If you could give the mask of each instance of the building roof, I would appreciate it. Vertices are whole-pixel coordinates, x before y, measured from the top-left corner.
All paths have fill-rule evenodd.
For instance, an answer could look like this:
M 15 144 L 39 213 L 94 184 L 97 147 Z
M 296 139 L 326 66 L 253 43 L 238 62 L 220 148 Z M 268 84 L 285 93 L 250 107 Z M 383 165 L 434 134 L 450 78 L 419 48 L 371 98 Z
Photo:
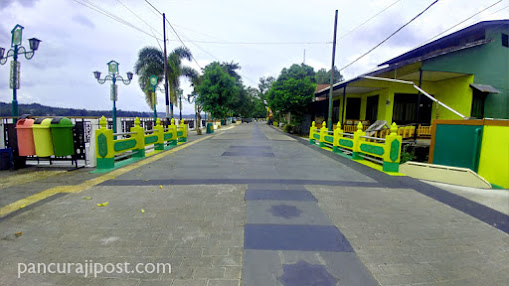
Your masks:
M 505 28 L 509 27 L 509 20 L 498 20 L 496 21 L 487 21 L 481 22 L 458 31 L 438 39 L 434 41 L 412 50 L 378 65 L 376 69 L 365 73 L 352 79 L 334 84 L 333 90 L 337 90 L 347 87 L 346 93 L 359 93 L 371 91 L 367 89 L 377 90 L 375 88 L 348 87 L 349 84 L 361 80 L 365 76 L 376 76 L 399 68 L 400 67 L 458 51 L 484 45 L 492 40 L 486 38 L 485 34 L 486 28 L 493 28 L 501 26 Z M 319 96 L 326 95 L 329 89 L 329 84 L 321 89 L 317 88 L 314 96 Z
M 501 26 L 509 26 L 509 20 L 498 20 L 494 21 L 484 21 L 468 27 L 443 37 L 405 53 L 399 56 L 382 63 L 379 66 L 395 64 L 415 58 L 423 57 L 429 54 L 433 54 L 439 52 L 443 54 L 443 51 L 450 50 L 447 52 L 452 52 L 464 46 L 472 45 L 472 43 L 485 40 L 485 33 L 486 29 Z
M 330 84 L 316 84 L 316 91 L 314 92 L 317 92 L 330 86 Z

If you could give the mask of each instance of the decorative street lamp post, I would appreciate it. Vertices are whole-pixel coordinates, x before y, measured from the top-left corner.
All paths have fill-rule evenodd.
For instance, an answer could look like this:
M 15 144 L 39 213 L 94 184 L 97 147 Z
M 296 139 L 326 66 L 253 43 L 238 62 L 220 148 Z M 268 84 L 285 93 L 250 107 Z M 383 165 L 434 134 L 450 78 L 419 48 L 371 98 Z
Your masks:
M 151 75 L 149 78 L 150 83 L 152 88 L 152 98 L 154 114 L 154 125 L 157 120 L 157 115 L 156 106 L 157 104 L 156 89 L 158 82 L 158 77 L 154 75 Z
M 116 117 L 116 102 L 118 99 L 118 92 L 116 83 L 117 79 L 121 80 L 124 84 L 129 85 L 133 77 L 133 72 L 127 72 L 127 80 L 120 76 L 118 67 L 119 63 L 113 60 L 107 63 L 108 67 L 108 75 L 103 79 L 100 78 L 102 72 L 96 71 L 93 72 L 95 78 L 100 84 L 104 84 L 106 81 L 111 80 L 112 82 L 110 90 L 110 97 L 113 102 L 112 118 L 113 122 L 113 132 L 115 133 L 117 132 Z
M 20 86 L 19 78 L 20 80 L 20 64 L 18 61 L 18 54 L 24 54 L 26 59 L 29 60 L 33 57 L 35 52 L 38 48 L 41 40 L 34 38 L 29 39 L 30 51 L 26 51 L 25 47 L 21 46 L 22 40 L 22 32 L 24 27 L 18 24 L 13 29 L 11 32 L 12 36 L 11 41 L 11 47 L 4 58 L 5 49 L 0 47 L 0 64 L 4 65 L 9 57 L 12 57 L 10 75 L 10 80 L 9 84 L 11 89 L 13 90 L 12 111 L 13 121 L 15 121 L 19 114 L 18 108 L 17 95 L 17 90 Z

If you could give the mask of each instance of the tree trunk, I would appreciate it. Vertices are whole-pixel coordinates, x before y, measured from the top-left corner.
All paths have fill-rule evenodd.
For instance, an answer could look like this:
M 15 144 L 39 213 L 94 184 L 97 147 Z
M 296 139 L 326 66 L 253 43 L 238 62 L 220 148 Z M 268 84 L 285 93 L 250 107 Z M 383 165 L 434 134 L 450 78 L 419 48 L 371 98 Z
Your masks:
M 196 125 L 197 135 L 202 135 L 202 132 L 200 128 L 201 122 L 201 114 L 199 113 L 197 113 L 197 122 L 195 122 Z

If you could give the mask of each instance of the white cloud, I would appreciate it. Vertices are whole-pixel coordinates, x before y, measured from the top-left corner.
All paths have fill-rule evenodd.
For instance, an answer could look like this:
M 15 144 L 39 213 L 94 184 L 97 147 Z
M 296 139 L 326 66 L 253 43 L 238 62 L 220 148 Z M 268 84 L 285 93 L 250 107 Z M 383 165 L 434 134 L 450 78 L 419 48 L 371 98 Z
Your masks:
M 282 0 L 278 1 L 206 1 L 202 0 L 184 1 L 151 0 L 153 4 L 166 15 L 184 40 L 224 42 L 222 43 L 186 43 L 201 67 L 217 60 L 238 62 L 242 68 L 240 72 L 246 85 L 255 86 L 261 76 L 278 76 L 281 69 L 303 61 L 303 51 L 306 50 L 306 63 L 317 69 L 322 67 L 329 68 L 331 59 L 331 44 L 325 44 L 332 41 L 334 10 L 339 8 L 338 36 L 343 35 L 394 1 L 390 0 L 371 1 L 367 0 L 349 1 L 345 0 L 299 1 Z M 106 73 L 106 63 L 113 59 L 119 62 L 121 75 L 132 70 L 139 50 L 145 46 L 159 46 L 154 38 L 126 26 L 70 0 L 1 0 L 0 47 L 8 48 L 10 41 L 10 31 L 17 24 L 24 25 L 23 44 L 28 45 L 27 39 L 33 37 L 42 39 L 40 49 L 31 61 L 21 58 L 21 88 L 18 93 L 20 102 L 27 103 L 34 101 L 48 105 L 107 110 L 111 109 L 108 84 L 99 85 L 93 77 L 92 71 L 97 70 Z M 413 48 L 435 35 L 488 6 L 485 1 L 463 0 L 451 0 L 439 2 L 426 13 L 372 53 L 342 72 L 347 79 L 370 70 L 380 63 Z M 363 53 L 426 7 L 432 1 L 414 1 L 402 0 L 385 12 L 340 41 L 337 47 L 336 64 L 340 68 Z M 150 111 L 135 77 L 130 85 L 119 84 L 119 97 L 118 108 L 125 110 Z M 126 5 L 158 32 L 154 32 L 159 38 L 162 31 L 162 22 L 144 1 L 122 0 Z M 95 4 L 148 32 L 152 33 L 148 26 L 114 0 L 97 1 L 93 0 Z M 509 18 L 509 9 L 491 15 L 505 6 L 499 4 L 464 24 L 455 28 L 457 30 L 481 20 Z M 12 101 L 12 91 L 8 89 L 9 68 L 7 64 L 0 67 L 0 101 L 8 102 Z M 168 25 L 168 51 L 180 46 Z M 164 94 L 159 92 L 158 111 L 165 112 Z M 193 113 L 193 104 L 183 103 L 183 114 Z M 265 42 L 261 45 L 224 44 L 225 42 Z M 185 96 L 192 91 L 187 81 L 182 81 Z M 185 64 L 199 70 L 194 61 Z M 276 42 L 297 43 L 301 44 L 272 44 Z

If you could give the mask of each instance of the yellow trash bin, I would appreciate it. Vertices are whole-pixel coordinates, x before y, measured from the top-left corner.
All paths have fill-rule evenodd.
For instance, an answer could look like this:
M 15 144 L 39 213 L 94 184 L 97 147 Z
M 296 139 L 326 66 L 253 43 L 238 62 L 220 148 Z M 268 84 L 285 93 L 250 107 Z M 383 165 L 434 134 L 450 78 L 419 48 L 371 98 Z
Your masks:
M 36 119 L 32 127 L 33 131 L 34 142 L 36 154 L 39 157 L 48 157 L 54 154 L 54 150 L 53 143 L 50 126 L 52 119 L 50 118 L 40 118 Z

